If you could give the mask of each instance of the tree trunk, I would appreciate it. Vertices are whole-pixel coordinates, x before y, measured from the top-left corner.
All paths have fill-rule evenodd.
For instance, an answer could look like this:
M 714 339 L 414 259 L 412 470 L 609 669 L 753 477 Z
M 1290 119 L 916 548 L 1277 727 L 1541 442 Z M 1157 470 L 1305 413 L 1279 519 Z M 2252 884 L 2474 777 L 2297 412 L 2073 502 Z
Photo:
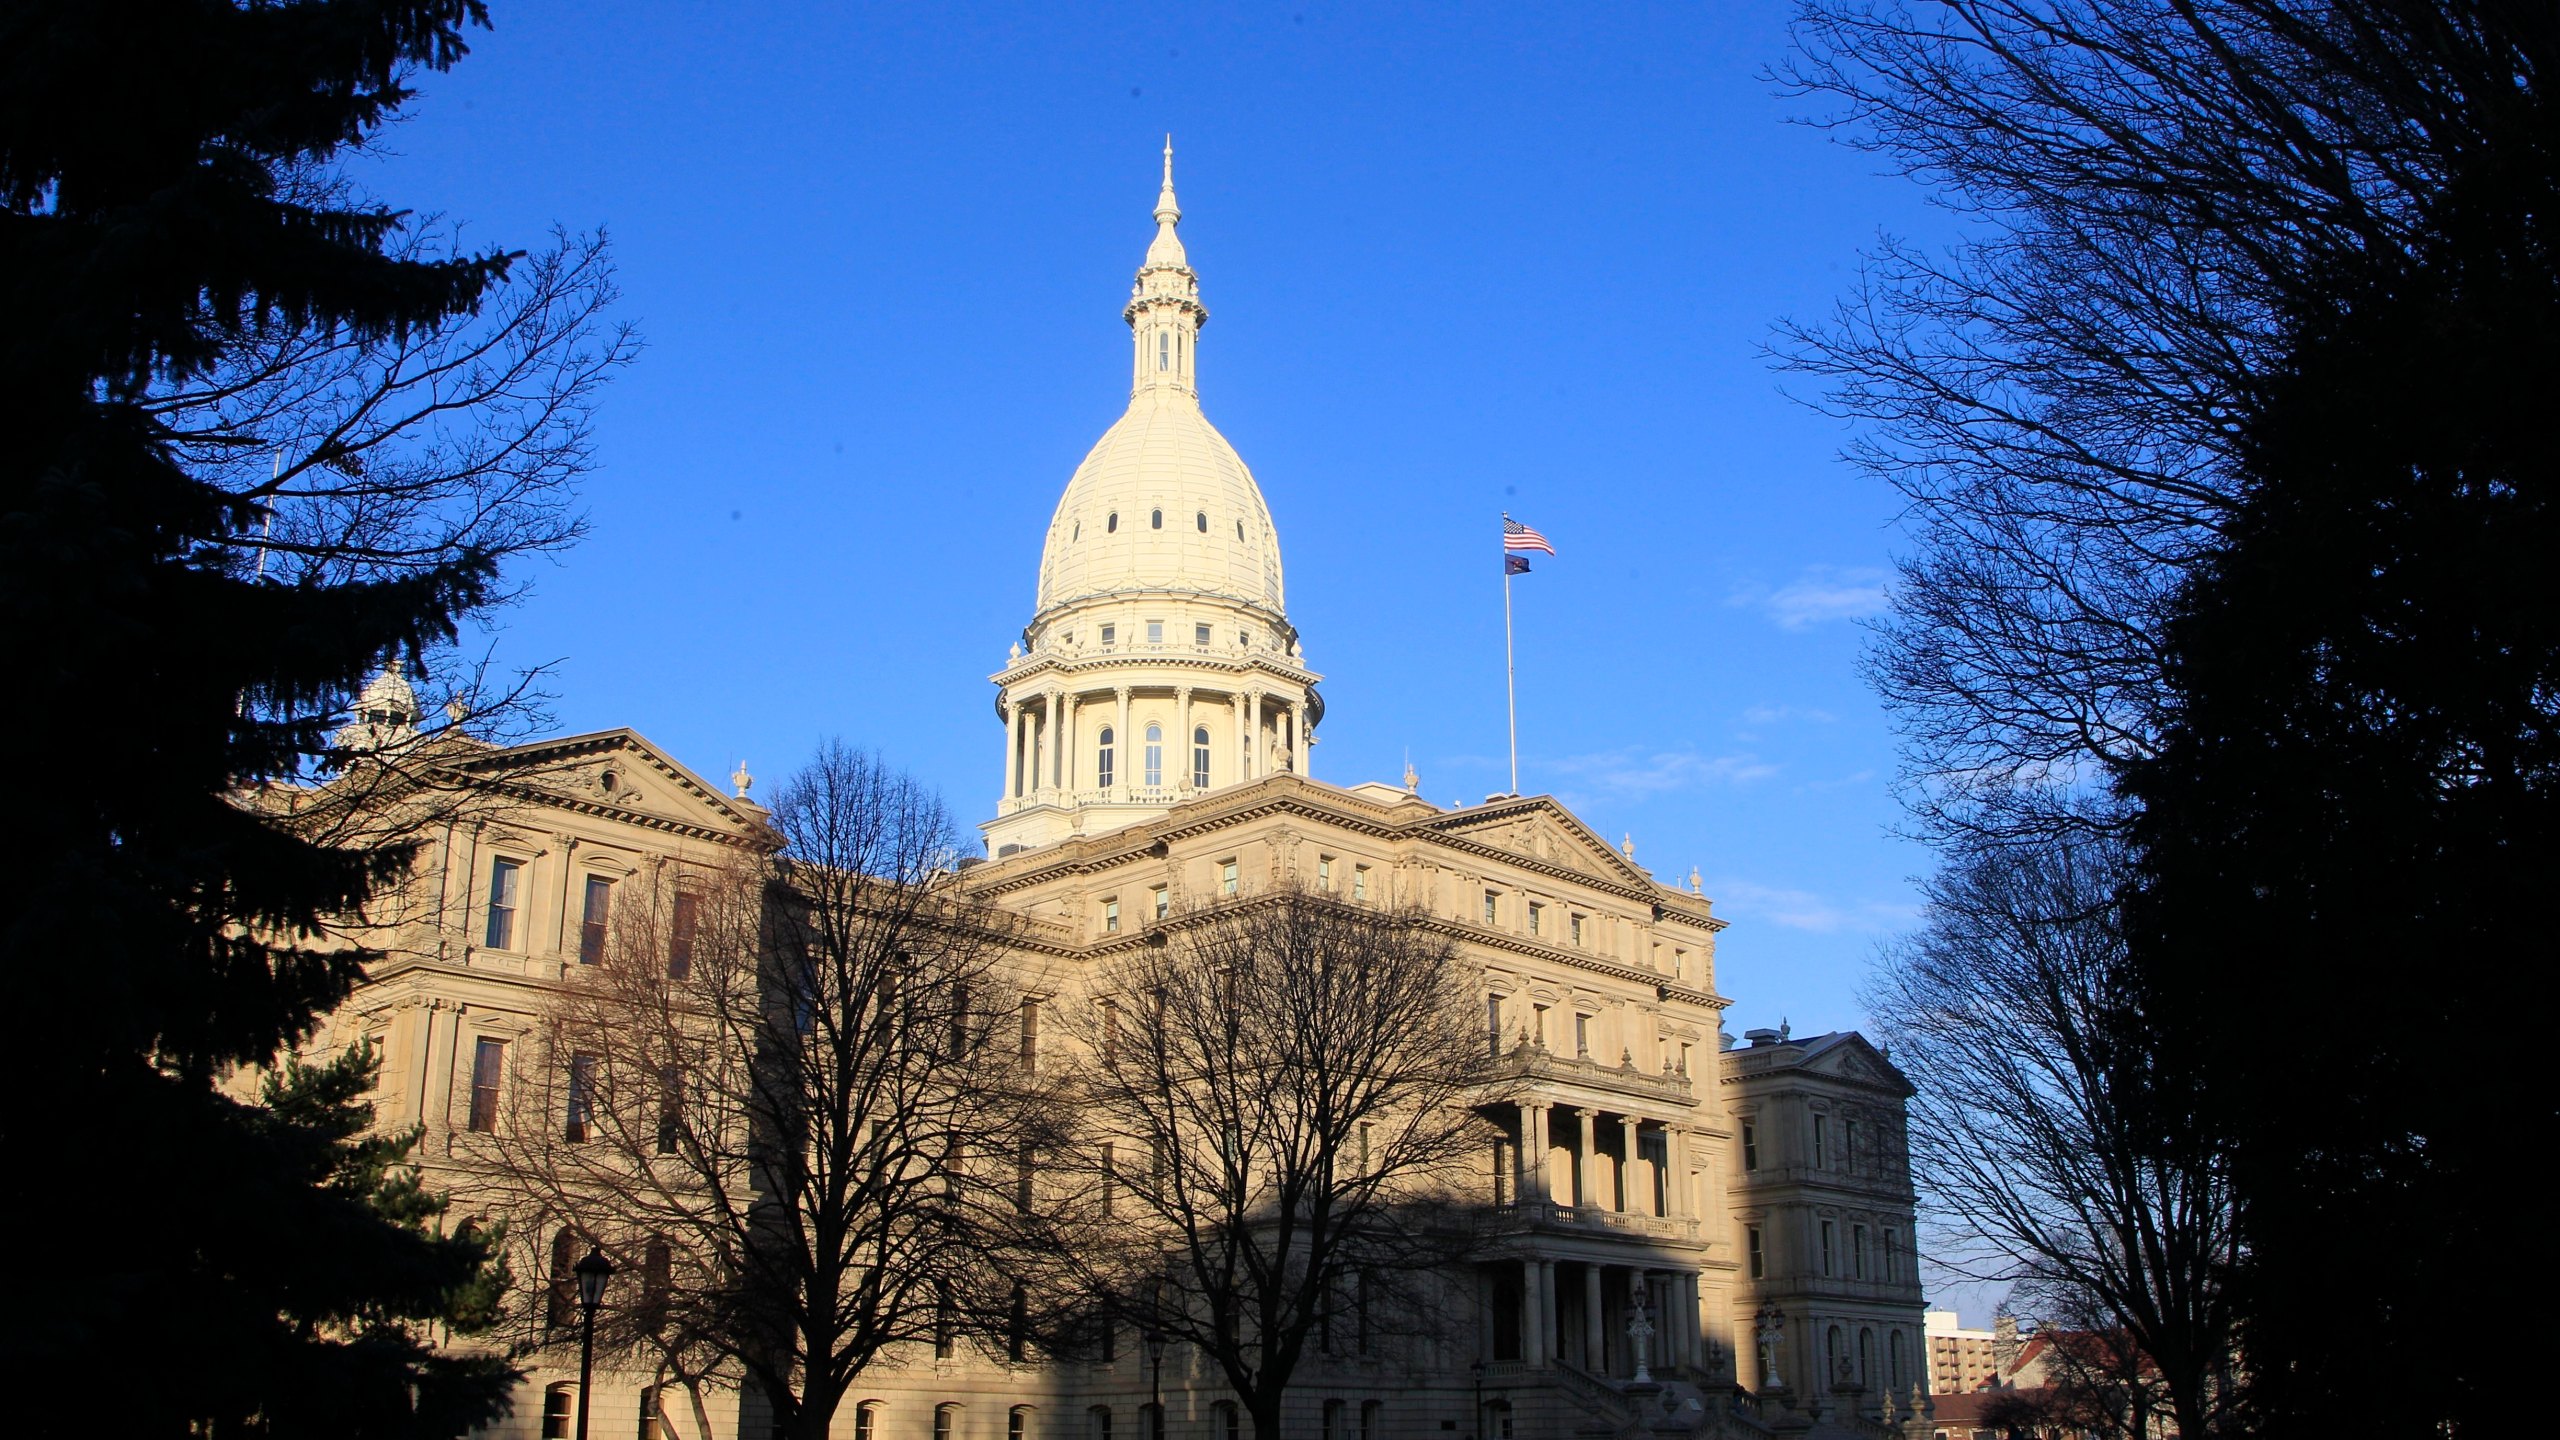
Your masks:
M 1248 1402 L 1248 1412 L 1251 1417 L 1256 1440 L 1285 1440 L 1282 1425 L 1282 1414 L 1285 1391 L 1273 1386 L 1265 1393 Z

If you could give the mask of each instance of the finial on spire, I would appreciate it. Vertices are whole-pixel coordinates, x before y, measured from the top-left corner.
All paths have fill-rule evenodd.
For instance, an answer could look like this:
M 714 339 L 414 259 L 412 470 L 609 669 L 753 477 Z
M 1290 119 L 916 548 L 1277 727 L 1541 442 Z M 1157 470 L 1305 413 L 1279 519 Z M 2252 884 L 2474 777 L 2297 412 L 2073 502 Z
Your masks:
M 1163 175 L 1159 198 L 1153 218 L 1163 225 L 1177 224 L 1181 214 L 1175 195 L 1173 176 L 1173 150 L 1169 132 L 1165 138 L 1163 153 Z
M 742 758 L 730 778 L 735 788 L 735 796 L 742 799 L 746 798 L 752 786 L 754 778 L 749 772 L 745 762 Z

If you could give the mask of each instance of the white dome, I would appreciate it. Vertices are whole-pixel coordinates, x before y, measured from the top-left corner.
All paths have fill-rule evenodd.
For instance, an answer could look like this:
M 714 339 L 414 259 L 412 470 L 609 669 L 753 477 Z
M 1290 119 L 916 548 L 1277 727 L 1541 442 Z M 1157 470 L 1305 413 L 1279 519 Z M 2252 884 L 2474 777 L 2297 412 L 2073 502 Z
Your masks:
M 1247 466 L 1186 392 L 1165 388 L 1142 391 L 1084 458 L 1059 501 L 1046 537 L 1036 607 L 1039 616 L 1081 600 L 1127 592 L 1166 592 L 1224 599 L 1280 616 L 1286 607 L 1276 535 L 1266 503 Z

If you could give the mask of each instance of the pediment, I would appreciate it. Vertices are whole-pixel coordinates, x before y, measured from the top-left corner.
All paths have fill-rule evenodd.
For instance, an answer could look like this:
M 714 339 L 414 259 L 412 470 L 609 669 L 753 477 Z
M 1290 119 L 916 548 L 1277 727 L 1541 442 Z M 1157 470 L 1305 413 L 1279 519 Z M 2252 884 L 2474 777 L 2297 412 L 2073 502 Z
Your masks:
M 1429 821 L 1429 828 L 1608 883 L 1651 889 L 1654 880 L 1551 797 L 1538 796 L 1451 812 Z
M 1807 1057 L 1802 1068 L 1818 1073 L 1828 1074 L 1908 1094 L 1914 1087 L 1887 1058 L 1856 1032 L 1844 1032 L 1818 1053 Z
M 632 730 L 625 728 L 509 747 L 477 755 L 457 768 L 539 793 L 581 810 L 627 816 L 636 820 L 743 836 L 761 827 L 761 809 L 728 794 Z

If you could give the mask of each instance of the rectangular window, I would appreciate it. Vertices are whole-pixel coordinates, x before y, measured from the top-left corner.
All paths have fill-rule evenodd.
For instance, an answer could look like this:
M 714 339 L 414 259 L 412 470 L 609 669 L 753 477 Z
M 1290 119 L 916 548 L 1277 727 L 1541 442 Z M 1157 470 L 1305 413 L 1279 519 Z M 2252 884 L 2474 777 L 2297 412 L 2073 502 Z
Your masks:
M 1866 1254 L 1868 1246 L 1868 1230 L 1864 1224 L 1852 1226 L 1850 1262 L 1852 1278 L 1863 1280 L 1867 1278 Z
M 1527 908 L 1527 929 L 1532 936 L 1542 933 L 1543 914 L 1544 906 L 1533 902 Z
M 1146 624 L 1146 640 L 1149 645 L 1159 645 L 1163 643 L 1164 633 L 1164 623 L 1160 620 L 1148 620 Z
M 1158 886 L 1151 889 L 1151 911 L 1153 918 L 1159 921 L 1164 920 L 1169 914 L 1169 887 Z
M 1835 1274 L 1834 1246 L 1836 1222 L 1825 1220 L 1819 1223 L 1819 1258 L 1821 1275 L 1827 1279 Z
M 1120 927 L 1120 904 L 1115 896 L 1103 901 L 1103 929 L 1106 934 L 1117 933 Z
M 600 965 L 604 963 L 604 930 L 606 917 L 613 913 L 613 882 L 600 875 L 589 875 L 587 879 L 587 904 L 578 921 L 578 963 L 582 965 Z
M 498 858 L 492 864 L 484 943 L 491 949 L 509 949 L 513 947 L 516 911 L 518 907 L 522 868 L 521 862 Z
M 1814 1168 L 1820 1169 L 1826 1167 L 1827 1135 L 1827 1117 L 1818 1113 L 1813 1115 L 1811 1124 L 1812 1144 L 1811 1162 Z
M 1195 625 L 1195 645 L 1205 648 L 1211 644 L 1211 626 L 1204 623 Z
M 1673 952 L 1673 961 L 1672 972 L 1675 978 L 1687 979 L 1688 965 L 1688 953 L 1685 949 L 1675 948 Z
M 667 974 L 672 979 L 687 979 L 693 959 L 700 918 L 700 898 L 694 894 L 678 893 L 672 903 Z
M 1318 860 L 1317 873 L 1317 888 L 1321 891 L 1331 891 L 1333 884 L 1333 859 L 1329 856 L 1320 856 Z
M 1759 1167 L 1759 1156 L 1756 1138 L 1756 1125 L 1746 1122 L 1741 1127 L 1741 1133 L 1743 1157 L 1743 1168 L 1747 1171 L 1756 1171 Z
M 506 1046 L 504 1040 L 481 1038 L 476 1041 L 473 1064 L 468 1128 L 475 1133 L 494 1133 L 496 1129 Z
M 1894 1281 L 1898 1279 L 1899 1262 L 1898 1257 L 1898 1236 L 1896 1230 L 1888 1228 L 1882 1232 L 1881 1261 L 1882 1278 L 1887 1281 Z
M 659 1113 L 655 1144 L 656 1154 L 673 1155 L 678 1153 L 683 1130 L 683 1110 L 684 1088 L 682 1071 L 677 1065 L 665 1065 L 659 1071 L 660 1095 Z
M 1221 862 L 1221 877 L 1220 884 L 1221 894 L 1225 896 L 1236 896 L 1239 892 L 1239 866 L 1237 861 L 1231 859 Z
M 1501 1057 L 1503 1045 L 1503 1019 L 1502 1014 L 1503 996 L 1497 994 L 1488 996 L 1486 1005 L 1489 1045 L 1491 1057 L 1497 1058 Z
M 1356 901 L 1366 901 L 1369 897 L 1369 882 L 1370 868 L 1364 865 L 1355 865 L 1353 871 L 1352 898 Z
M 1487 890 L 1482 896 L 1482 923 L 1488 926 L 1497 925 L 1499 920 L 1499 897 L 1498 892 Z
M 1844 1118 L 1842 1138 L 1843 1156 L 1843 1168 L 1853 1171 L 1857 1168 L 1858 1136 L 1858 1122 L 1853 1118 Z
M 1539 1048 L 1544 1048 L 1547 1042 L 1547 1030 L 1545 1019 L 1549 1007 L 1543 1004 L 1534 1004 L 1533 1008 L 1532 1027 L 1532 1039 Z
M 572 1057 L 569 1068 L 564 1137 L 569 1143 L 582 1143 L 591 1138 L 594 1101 L 595 1059 L 592 1055 L 580 1054 Z
M 1022 1003 L 1020 1012 L 1019 1061 L 1026 1068 L 1036 1068 L 1039 1044 L 1039 1014 L 1040 1002 L 1034 998 L 1026 998 Z
M 1590 1053 L 1589 1036 L 1590 1015 L 1577 1012 L 1574 1018 L 1574 1031 L 1576 1055 L 1587 1059 Z
M 1748 1274 L 1753 1279 L 1765 1278 L 1766 1269 L 1763 1234 L 1761 1227 L 1756 1226 L 1746 1226 L 1746 1239 Z
M 1115 644 L 1116 636 L 1116 624 L 1102 624 L 1100 628 L 1100 644 L 1105 647 L 1110 647 Z
M 1569 944 L 1580 948 L 1584 942 L 1584 916 L 1577 913 L 1569 916 Z

